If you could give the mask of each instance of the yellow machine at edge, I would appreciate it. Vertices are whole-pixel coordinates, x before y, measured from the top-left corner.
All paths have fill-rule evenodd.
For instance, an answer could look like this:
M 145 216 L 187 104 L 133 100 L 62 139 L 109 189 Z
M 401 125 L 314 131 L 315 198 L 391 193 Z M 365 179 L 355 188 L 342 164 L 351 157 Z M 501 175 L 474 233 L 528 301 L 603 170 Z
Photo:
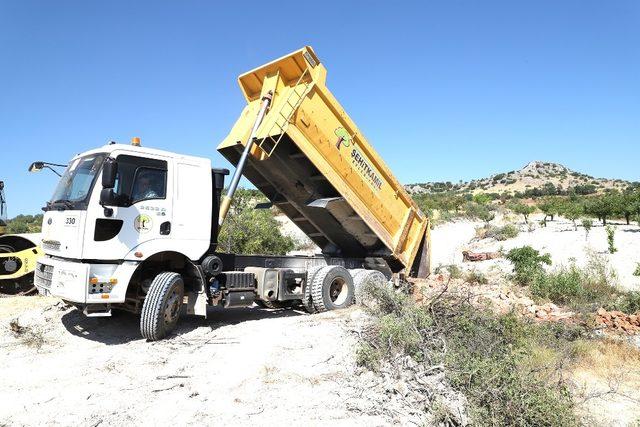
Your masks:
M 5 234 L 7 230 L 7 205 L 4 190 L 4 182 L 0 180 L 0 293 L 5 294 L 27 294 L 35 292 L 33 281 L 34 272 L 37 258 L 42 255 L 39 245 L 40 235 L 36 233 L 20 234 Z

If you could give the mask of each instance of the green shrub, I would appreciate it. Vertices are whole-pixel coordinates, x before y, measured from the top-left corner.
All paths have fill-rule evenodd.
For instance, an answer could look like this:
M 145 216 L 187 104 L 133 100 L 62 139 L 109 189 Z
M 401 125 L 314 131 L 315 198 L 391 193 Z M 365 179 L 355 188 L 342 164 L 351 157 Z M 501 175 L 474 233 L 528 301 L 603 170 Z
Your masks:
M 274 211 L 267 209 L 255 209 L 255 205 L 260 202 L 266 201 L 265 197 L 255 190 L 239 189 L 235 195 L 228 215 L 221 229 L 219 239 L 219 250 L 225 252 L 250 254 L 283 255 L 292 250 L 296 245 L 294 239 L 281 233 L 279 224 L 275 218 Z
M 7 221 L 7 226 L 6 233 L 9 234 L 32 233 L 39 233 L 41 230 L 43 215 L 39 214 L 34 216 L 32 215 L 24 215 L 20 214 L 14 218 Z
M 366 343 L 362 343 L 356 350 L 356 362 L 359 366 L 363 366 L 373 371 L 377 371 L 379 367 L 382 355 L 377 349 Z
M 501 227 L 491 227 L 487 228 L 485 235 L 486 238 L 494 238 L 495 240 L 502 241 L 517 237 L 519 230 L 514 224 L 508 224 Z
M 454 265 L 449 265 L 446 267 L 450 277 L 453 279 L 458 279 L 462 277 L 462 272 L 458 266 Z
M 549 254 L 542 255 L 536 250 L 529 246 L 523 246 L 525 247 L 515 248 L 509 251 L 506 258 L 513 263 L 514 269 L 514 278 L 515 282 L 523 286 L 530 285 L 537 276 L 544 273 L 543 264 L 551 265 L 552 262 Z
M 484 193 L 480 193 L 473 195 L 472 201 L 476 203 L 481 205 L 485 205 L 489 203 L 492 199 L 492 197 Z
M 609 280 L 593 274 L 586 269 L 581 269 L 574 265 L 561 268 L 556 271 L 537 275 L 533 281 L 530 288 L 533 295 L 545 299 L 549 300 L 557 304 L 568 305 L 575 309 L 586 311 L 608 303 L 617 293 L 616 289 L 610 285 Z
M 478 219 L 483 221 L 488 222 L 495 218 L 495 213 L 489 209 L 489 207 L 485 204 L 481 204 L 474 202 L 469 202 L 464 205 L 464 210 L 466 218 L 474 219 Z
M 468 272 L 465 276 L 464 280 L 466 283 L 483 285 L 488 283 L 488 280 L 483 273 L 475 270 Z
M 628 314 L 640 313 L 640 292 L 636 291 L 631 292 L 623 292 L 618 295 L 613 301 L 605 305 L 606 308 L 612 310 L 618 310 Z

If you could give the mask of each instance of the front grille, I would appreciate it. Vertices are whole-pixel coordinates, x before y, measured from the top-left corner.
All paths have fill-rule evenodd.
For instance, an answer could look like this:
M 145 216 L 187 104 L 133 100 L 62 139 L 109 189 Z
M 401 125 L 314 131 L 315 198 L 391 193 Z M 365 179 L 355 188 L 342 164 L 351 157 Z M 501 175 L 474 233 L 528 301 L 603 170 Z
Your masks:
M 44 249 L 55 250 L 59 250 L 61 245 L 62 244 L 58 241 L 52 240 L 42 240 L 41 245 Z
M 50 265 L 43 264 L 38 262 L 36 265 L 36 268 L 34 272 L 34 284 L 39 288 L 43 288 L 50 291 L 52 279 L 54 267 Z

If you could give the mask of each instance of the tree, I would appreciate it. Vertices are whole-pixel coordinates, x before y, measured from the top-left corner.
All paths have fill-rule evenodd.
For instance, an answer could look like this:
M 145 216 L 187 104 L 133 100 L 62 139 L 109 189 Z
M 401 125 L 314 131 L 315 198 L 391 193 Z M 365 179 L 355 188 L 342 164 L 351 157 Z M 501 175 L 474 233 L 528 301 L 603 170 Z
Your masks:
M 19 215 L 12 219 L 7 222 L 7 228 L 6 232 L 9 234 L 32 233 L 38 233 L 41 231 L 41 227 L 43 216 L 42 214 L 32 216 L 34 215 Z
M 545 197 L 537 206 L 545 215 L 544 220 L 545 224 L 547 217 L 550 217 L 553 222 L 555 215 L 559 213 L 559 204 L 557 198 L 553 197 Z
M 587 204 L 587 212 L 598 217 L 602 222 L 605 226 L 607 219 L 621 211 L 621 199 L 619 193 L 615 192 L 611 192 L 603 195 L 590 198 Z
M 533 206 L 529 206 L 524 204 L 520 202 L 516 202 L 511 205 L 510 208 L 514 213 L 523 215 L 525 221 L 528 225 L 528 218 L 530 214 L 534 212 L 536 208 Z
M 255 205 L 266 200 L 260 193 L 254 190 L 238 189 L 234 196 L 233 202 L 219 235 L 219 249 L 224 252 L 250 254 L 283 255 L 294 249 L 295 243 L 292 238 L 281 233 L 278 221 L 276 220 L 272 209 L 255 209 Z
M 631 218 L 639 214 L 640 214 L 640 192 L 636 189 L 628 190 L 622 195 L 621 202 L 620 210 L 624 217 L 627 225 L 630 225 Z
M 576 221 L 583 213 L 584 209 L 582 205 L 576 202 L 568 201 L 561 205 L 559 210 L 559 214 L 572 221 L 575 231 L 579 230 L 578 229 Z
M 593 225 L 593 221 L 590 219 L 583 219 L 582 222 L 582 224 L 585 230 L 585 240 L 588 240 L 589 233 Z

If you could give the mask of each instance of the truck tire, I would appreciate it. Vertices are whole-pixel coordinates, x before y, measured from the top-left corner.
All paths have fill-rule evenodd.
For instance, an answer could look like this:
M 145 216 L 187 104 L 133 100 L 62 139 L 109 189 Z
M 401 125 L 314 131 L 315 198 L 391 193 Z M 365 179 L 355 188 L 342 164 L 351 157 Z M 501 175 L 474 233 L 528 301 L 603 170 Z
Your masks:
M 371 285 L 383 287 L 387 285 L 388 281 L 382 272 L 375 270 L 360 270 L 354 276 L 354 286 L 355 290 L 354 295 L 355 302 L 366 307 L 370 305 L 367 299 L 367 287 Z
M 313 281 L 318 272 L 326 266 L 317 266 L 310 268 L 307 272 L 307 281 L 305 285 L 305 289 L 302 304 L 305 310 L 310 314 L 316 313 L 316 309 L 313 304 L 312 287 Z
M 356 296 L 359 284 L 360 278 L 359 280 L 360 275 L 361 275 L 367 272 L 369 270 L 364 269 L 360 268 L 362 269 L 350 269 L 349 272 L 351 275 L 353 279 L 354 285 L 354 303 L 356 303 Z
M 142 336 L 149 341 L 154 341 L 162 339 L 169 333 L 174 330 L 180 317 L 184 294 L 184 283 L 180 274 L 172 272 L 164 272 L 157 275 L 153 280 L 150 286 L 142 307 L 140 326 Z
M 317 312 L 321 312 L 345 308 L 353 304 L 354 290 L 353 279 L 347 270 L 340 266 L 327 266 L 320 269 L 315 275 L 311 284 L 312 301 L 314 307 Z

